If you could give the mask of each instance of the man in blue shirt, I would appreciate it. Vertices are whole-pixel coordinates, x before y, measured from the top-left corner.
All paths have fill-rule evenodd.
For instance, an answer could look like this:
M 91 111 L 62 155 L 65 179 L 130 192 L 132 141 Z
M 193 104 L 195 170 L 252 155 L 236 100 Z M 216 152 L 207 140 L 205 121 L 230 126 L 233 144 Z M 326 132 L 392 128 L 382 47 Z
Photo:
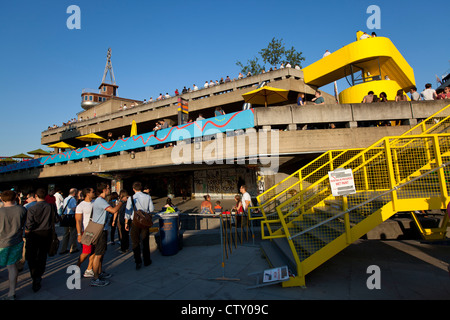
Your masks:
M 114 222 L 120 208 L 125 201 L 122 198 L 116 207 L 112 207 L 104 198 L 111 193 L 110 187 L 106 183 L 102 182 L 97 184 L 97 192 L 98 196 L 95 200 L 93 204 L 92 221 L 104 225 L 103 231 L 95 245 L 93 263 L 94 277 L 89 285 L 94 286 L 105 286 L 109 284 L 109 281 L 104 280 L 111 277 L 111 275 L 101 271 L 102 269 L 102 260 L 107 248 L 107 243 L 109 224 L 109 213 L 114 214 L 113 220 Z
M 61 245 L 60 255 L 61 254 L 69 253 L 68 246 L 70 247 L 70 253 L 74 253 L 79 251 L 76 240 L 77 236 L 75 221 L 75 211 L 77 204 L 77 196 L 78 190 L 75 188 L 71 188 L 69 192 L 69 196 L 64 199 L 63 206 L 63 210 L 62 214 L 69 216 L 73 219 L 73 225 L 64 225 L 64 233 Z
M 137 271 L 141 268 L 142 264 L 141 249 L 141 242 L 142 244 L 142 257 L 143 255 L 144 266 L 149 266 L 152 262 L 150 258 L 149 233 L 149 228 L 140 228 L 134 224 L 131 224 L 130 238 L 131 238 L 135 262 Z M 128 232 L 129 228 L 128 220 L 133 220 L 134 215 L 134 205 L 136 208 L 136 210 L 142 210 L 145 212 L 150 213 L 154 211 L 154 206 L 151 198 L 149 195 L 142 192 L 142 184 L 136 181 L 133 185 L 133 190 L 135 193 L 133 197 L 129 197 L 127 202 L 125 214 L 125 228 Z M 131 201 L 135 201 L 133 205 Z

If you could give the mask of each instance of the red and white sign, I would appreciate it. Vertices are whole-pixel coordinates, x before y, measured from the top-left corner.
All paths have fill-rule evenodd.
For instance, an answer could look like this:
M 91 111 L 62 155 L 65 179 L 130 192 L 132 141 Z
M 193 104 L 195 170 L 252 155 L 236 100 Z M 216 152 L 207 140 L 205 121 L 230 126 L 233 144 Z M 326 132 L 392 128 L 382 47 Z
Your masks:
M 340 168 L 333 171 L 328 172 L 330 184 L 333 196 L 347 196 L 345 195 L 356 193 L 355 185 L 353 175 L 351 169 L 346 169 Z

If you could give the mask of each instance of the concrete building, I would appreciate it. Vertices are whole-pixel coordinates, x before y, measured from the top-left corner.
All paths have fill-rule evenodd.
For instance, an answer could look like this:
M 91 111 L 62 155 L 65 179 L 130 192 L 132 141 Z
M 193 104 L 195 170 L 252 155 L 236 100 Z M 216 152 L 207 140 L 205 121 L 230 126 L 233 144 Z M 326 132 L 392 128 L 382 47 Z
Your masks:
M 49 156 L 56 162 L 49 164 L 39 163 L 35 166 L 17 166 L 9 170 L 0 171 L 0 190 L 12 186 L 25 191 L 39 186 L 50 187 L 58 186 L 63 188 L 93 186 L 98 180 L 109 179 L 116 190 L 123 188 L 131 190 L 132 181 L 140 180 L 151 189 L 152 195 L 161 197 L 186 195 L 195 199 L 209 193 L 214 199 L 233 198 L 239 191 L 239 185 L 246 184 L 253 196 L 276 183 L 325 151 L 336 149 L 361 148 L 369 146 L 384 136 L 401 134 L 415 124 L 445 106 L 442 101 L 362 104 L 336 104 L 334 96 L 324 93 L 325 105 L 315 105 L 311 101 L 317 88 L 304 83 L 302 70 L 286 68 L 241 79 L 157 101 L 144 103 L 136 100 L 119 98 L 114 95 L 115 86 L 101 85 L 99 89 L 111 94 L 109 99 L 96 105 L 88 106 L 82 103 L 83 110 L 78 115 L 78 122 L 42 132 L 41 142 L 45 145 L 63 141 L 77 147 L 65 160 L 55 161 L 60 155 Z M 143 135 L 153 132 L 156 122 L 162 120 L 169 124 L 168 133 L 182 128 L 178 124 L 178 100 L 181 96 L 187 104 L 190 118 L 196 124 L 215 123 L 221 131 L 185 139 L 149 145 L 144 142 Z M 244 103 L 243 94 L 255 89 L 262 81 L 273 87 L 289 90 L 287 101 L 266 107 L 259 105 L 252 105 L 251 113 L 245 113 L 250 125 L 229 129 L 220 122 L 231 118 L 242 111 Z M 73 156 L 86 148 L 86 143 L 76 138 L 89 133 L 94 133 L 110 140 L 111 145 L 123 144 L 121 151 L 99 153 L 78 158 Z M 304 93 L 307 102 L 306 106 L 297 106 L 296 101 L 299 93 Z M 129 139 L 133 119 L 137 125 L 137 135 Z M 227 114 L 221 118 L 214 115 L 217 106 Z M 124 142 L 140 143 L 142 139 L 143 144 L 128 148 Z M 396 126 L 379 126 L 390 121 L 396 121 Z M 203 123 L 195 121 L 200 115 L 205 118 Z M 94 145 L 91 150 L 100 148 Z M 329 129 L 332 123 L 335 129 Z

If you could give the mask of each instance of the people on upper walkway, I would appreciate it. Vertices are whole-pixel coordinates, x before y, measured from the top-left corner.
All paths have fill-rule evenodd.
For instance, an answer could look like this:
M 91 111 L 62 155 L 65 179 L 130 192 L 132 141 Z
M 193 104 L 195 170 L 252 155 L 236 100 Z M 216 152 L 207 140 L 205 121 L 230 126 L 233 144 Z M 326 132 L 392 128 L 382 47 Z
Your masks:
M 387 98 L 387 94 L 385 92 L 381 92 L 379 98 L 379 102 L 388 102 Z
M 315 105 L 318 105 L 325 104 L 325 101 L 323 97 L 322 96 L 321 91 L 317 90 L 315 93 L 315 98 L 314 98 L 310 101 L 313 101 Z
M 360 36 L 359 40 L 361 40 L 366 39 L 371 37 L 365 32 Z
M 373 101 L 374 93 L 373 91 L 369 91 L 367 95 L 363 98 L 362 103 L 372 103 Z
M 450 99 L 450 86 L 448 86 L 443 89 L 436 90 L 437 97 L 436 98 L 437 100 L 446 99 Z
M 397 92 L 397 94 L 395 98 L 396 103 L 397 102 L 408 101 L 407 96 L 405 95 L 403 90 L 401 89 L 400 88 Z
M 420 95 L 417 91 L 417 89 L 414 85 L 414 87 L 410 89 L 410 97 L 411 101 L 417 101 L 421 100 L 421 96 Z
M 305 104 L 305 97 L 304 93 L 299 93 L 297 99 L 297 105 L 300 106 L 304 106 Z
M 436 100 L 437 96 L 436 92 L 432 87 L 431 83 L 427 83 L 425 86 L 425 88 L 421 93 L 421 97 L 422 95 L 423 100 L 428 101 L 432 100 Z

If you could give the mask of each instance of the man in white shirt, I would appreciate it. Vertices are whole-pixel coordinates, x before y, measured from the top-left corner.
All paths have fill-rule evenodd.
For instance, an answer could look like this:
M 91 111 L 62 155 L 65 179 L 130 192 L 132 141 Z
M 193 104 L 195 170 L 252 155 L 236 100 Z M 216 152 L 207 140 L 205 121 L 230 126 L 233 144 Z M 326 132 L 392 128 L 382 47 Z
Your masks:
M 238 226 L 240 226 L 246 224 L 247 224 L 248 221 L 246 217 L 248 217 L 248 207 L 252 206 L 251 197 L 249 193 L 247 192 L 245 184 L 240 187 L 240 191 L 242 195 L 242 201 L 243 213 L 242 217 L 236 217 L 238 218 L 237 221 Z
M 145 266 L 149 266 L 152 262 L 150 257 L 149 234 L 149 228 L 141 228 L 132 223 L 131 226 L 130 236 L 137 270 L 141 268 L 143 260 Z M 142 192 L 142 184 L 139 182 L 135 182 L 132 187 L 135 194 L 131 197 L 128 198 L 125 211 L 125 230 L 129 231 L 129 226 L 128 221 L 133 220 L 134 214 L 134 207 L 138 210 L 143 210 L 144 212 L 151 213 L 154 211 L 154 206 L 151 198 L 149 195 Z M 141 254 L 141 243 L 142 245 L 142 257 Z M 135 204 L 133 206 L 132 200 Z
M 82 190 L 82 196 L 84 200 L 77 205 L 75 213 L 78 242 L 81 243 L 82 234 L 86 228 L 90 220 L 93 208 L 93 204 L 92 201 L 95 196 L 94 188 L 86 188 Z M 77 264 L 78 268 L 90 254 L 88 266 L 84 274 L 84 277 L 94 277 L 93 264 L 93 259 L 94 255 L 92 255 L 92 245 L 86 245 L 82 244 L 82 252 L 80 256 Z
M 421 95 L 423 98 L 423 100 L 435 100 L 437 97 L 436 91 L 430 87 L 433 86 L 429 83 L 428 82 L 425 86 L 425 90 L 422 91 Z
M 364 31 L 363 35 L 360 36 L 360 40 L 366 39 L 371 37 L 365 32 Z
M 240 191 L 242 195 L 242 205 L 244 210 L 244 214 L 247 214 L 247 211 L 248 207 L 252 205 L 251 198 L 250 194 L 246 191 L 246 187 L 247 186 L 243 185 L 240 187 Z
M 417 101 L 421 100 L 420 94 L 417 92 L 417 88 L 415 87 L 414 87 L 410 89 L 411 100 L 413 101 Z
M 54 196 L 56 200 L 56 204 L 57 214 L 60 216 L 62 214 L 63 204 L 64 199 L 62 195 L 62 191 L 60 189 L 56 189 Z

